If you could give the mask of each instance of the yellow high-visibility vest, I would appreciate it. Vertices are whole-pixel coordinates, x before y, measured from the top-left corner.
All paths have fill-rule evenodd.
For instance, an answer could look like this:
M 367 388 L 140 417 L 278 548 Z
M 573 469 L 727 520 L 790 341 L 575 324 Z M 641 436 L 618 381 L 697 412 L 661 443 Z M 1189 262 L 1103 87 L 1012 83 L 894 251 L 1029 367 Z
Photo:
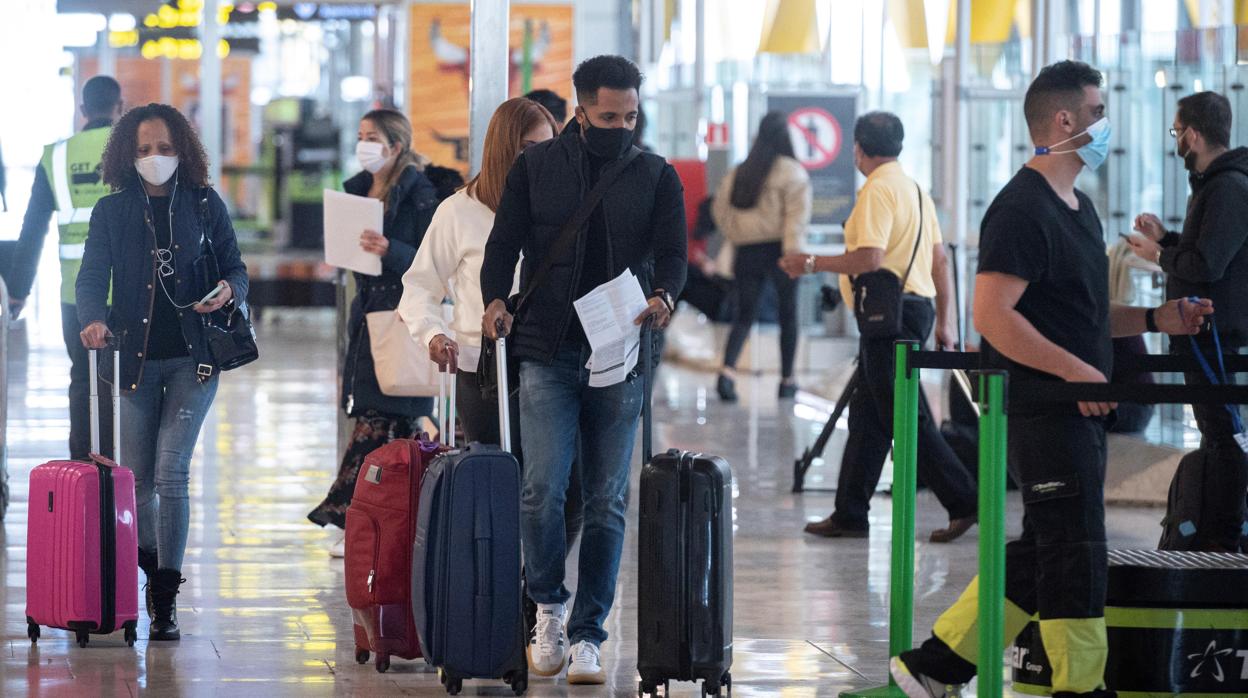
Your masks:
M 59 244 L 59 256 L 61 264 L 61 298 L 63 303 L 74 304 L 76 278 L 81 265 L 94 204 L 111 192 L 102 179 L 102 158 L 112 127 L 105 127 L 86 130 L 45 147 L 40 164 L 53 190 L 58 214 Z

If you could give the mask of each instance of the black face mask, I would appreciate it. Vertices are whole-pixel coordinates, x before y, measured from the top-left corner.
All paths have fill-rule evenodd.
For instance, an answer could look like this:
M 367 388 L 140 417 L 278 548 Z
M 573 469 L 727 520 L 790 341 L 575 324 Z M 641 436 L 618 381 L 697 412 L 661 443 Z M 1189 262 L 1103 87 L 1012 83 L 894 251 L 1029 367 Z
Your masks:
M 599 157 L 614 160 L 623 157 L 632 145 L 634 133 L 632 130 L 624 128 L 602 128 L 594 126 L 586 117 L 583 135 L 586 146 L 589 152 Z

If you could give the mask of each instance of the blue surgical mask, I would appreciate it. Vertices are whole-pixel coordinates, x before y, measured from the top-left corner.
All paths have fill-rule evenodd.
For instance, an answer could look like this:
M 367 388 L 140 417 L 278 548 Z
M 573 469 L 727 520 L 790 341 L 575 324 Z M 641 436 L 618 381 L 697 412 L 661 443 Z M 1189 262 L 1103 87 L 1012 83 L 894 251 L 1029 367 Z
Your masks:
M 1088 127 L 1085 131 L 1065 140 L 1047 147 L 1040 146 L 1035 149 L 1035 155 L 1042 155 L 1075 153 L 1084 163 L 1089 170 L 1096 170 L 1107 159 L 1109 148 L 1109 143 L 1112 131 L 1111 126 L 1107 118 L 1102 118 Z M 1092 137 L 1092 141 L 1077 149 L 1055 150 L 1053 148 L 1068 143 L 1081 137 L 1086 134 Z

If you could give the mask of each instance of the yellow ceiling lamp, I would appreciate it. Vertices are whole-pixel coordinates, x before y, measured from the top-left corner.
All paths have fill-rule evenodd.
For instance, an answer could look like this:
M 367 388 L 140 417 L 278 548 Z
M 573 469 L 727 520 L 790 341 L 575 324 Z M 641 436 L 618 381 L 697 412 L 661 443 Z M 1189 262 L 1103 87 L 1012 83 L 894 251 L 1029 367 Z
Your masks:
M 800 54 L 812 54 L 821 52 L 821 45 L 818 30 L 818 20 L 815 0 L 768 0 L 759 47 L 759 53 Z

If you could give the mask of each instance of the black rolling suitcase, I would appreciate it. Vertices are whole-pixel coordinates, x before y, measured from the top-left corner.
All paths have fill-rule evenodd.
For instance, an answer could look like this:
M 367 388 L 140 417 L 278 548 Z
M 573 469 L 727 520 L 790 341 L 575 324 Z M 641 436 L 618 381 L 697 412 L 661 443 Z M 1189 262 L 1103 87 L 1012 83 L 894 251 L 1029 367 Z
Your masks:
M 438 669 L 440 680 L 450 695 L 460 693 L 464 679 L 502 679 L 519 696 L 527 690 L 528 677 L 521 592 L 520 467 L 511 453 L 504 345 L 498 342 L 502 447 L 474 443 L 463 449 L 446 451 L 430 464 L 423 478 L 413 554 L 412 603 L 417 630 L 426 661 Z M 453 435 L 453 417 L 445 432 Z
M 704 695 L 722 696 L 724 689 L 731 695 L 733 569 L 731 475 L 730 465 L 721 457 L 671 450 L 650 459 L 650 404 L 643 400 L 643 467 L 640 484 L 638 649 L 639 693 L 656 696 L 661 686 L 667 696 L 669 681 L 702 681 Z M 648 356 L 643 364 L 648 385 L 651 363 Z

